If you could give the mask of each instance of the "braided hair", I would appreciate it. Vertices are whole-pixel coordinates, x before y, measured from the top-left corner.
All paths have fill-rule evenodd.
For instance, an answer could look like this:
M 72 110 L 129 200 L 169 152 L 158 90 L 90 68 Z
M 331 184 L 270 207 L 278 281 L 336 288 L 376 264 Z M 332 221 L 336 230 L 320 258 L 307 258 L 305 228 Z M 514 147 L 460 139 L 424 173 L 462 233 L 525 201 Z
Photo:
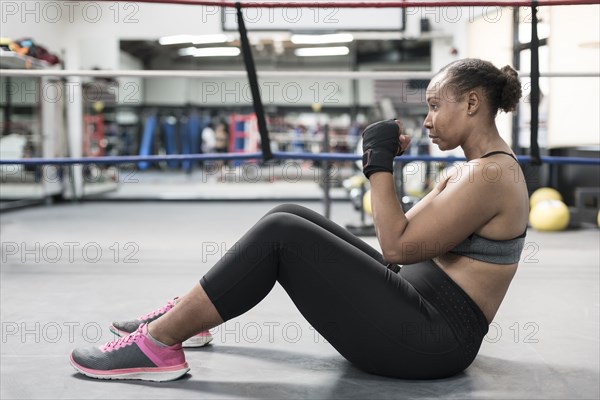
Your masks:
M 495 117 L 499 110 L 506 112 L 514 111 L 522 95 L 521 86 L 517 72 L 511 67 L 507 65 L 499 69 L 489 62 L 484 60 L 468 58 L 456 61 L 449 64 L 439 71 L 447 73 L 447 84 L 451 85 L 457 96 L 461 96 L 469 91 L 479 87 L 483 89 L 486 99 L 488 100 L 492 117 Z

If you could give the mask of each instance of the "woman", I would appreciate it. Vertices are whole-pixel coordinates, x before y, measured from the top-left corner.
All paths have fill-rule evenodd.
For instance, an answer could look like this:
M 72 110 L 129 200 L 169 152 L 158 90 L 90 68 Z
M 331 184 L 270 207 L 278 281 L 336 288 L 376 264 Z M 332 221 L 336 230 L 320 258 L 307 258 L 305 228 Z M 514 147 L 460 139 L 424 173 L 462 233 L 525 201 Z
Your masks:
M 363 133 L 363 171 L 371 183 L 373 217 L 382 254 L 330 221 L 307 209 L 291 205 L 278 206 L 262 218 L 175 306 L 150 323 L 136 322 L 140 326 L 132 334 L 98 348 L 74 350 L 70 361 L 78 371 L 93 377 L 109 379 L 171 380 L 181 376 L 189 370 L 180 343 L 197 334 L 246 312 L 265 297 L 277 281 L 282 285 L 298 308 L 315 329 L 348 360 L 365 371 L 386 376 L 411 379 L 443 378 L 461 372 L 471 364 L 514 276 L 523 246 L 528 214 L 528 194 L 523 176 L 509 147 L 500 136 L 494 121 L 497 111 L 514 111 L 521 95 L 521 87 L 515 71 L 509 67 L 499 70 L 490 63 L 468 58 L 448 65 L 433 78 L 426 92 L 429 111 L 424 123 L 434 144 L 447 151 L 461 146 L 468 161 L 440 184 L 405 215 L 397 199 L 392 176 L 393 158 L 408 146 L 409 139 L 401 134 L 401 123 L 394 121 L 383 121 L 369 126 Z

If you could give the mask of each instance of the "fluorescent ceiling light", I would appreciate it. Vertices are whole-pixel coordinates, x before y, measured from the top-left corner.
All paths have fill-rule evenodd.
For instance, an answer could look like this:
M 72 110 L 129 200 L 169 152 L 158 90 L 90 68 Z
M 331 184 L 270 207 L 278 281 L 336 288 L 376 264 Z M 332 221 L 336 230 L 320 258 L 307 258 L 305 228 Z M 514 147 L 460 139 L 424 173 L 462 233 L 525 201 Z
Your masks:
M 349 34 L 330 34 L 316 35 L 296 34 L 291 36 L 291 42 L 295 44 L 316 44 L 339 43 L 345 43 L 353 41 L 353 35 Z
M 185 44 L 186 43 L 200 44 L 219 43 L 224 43 L 230 40 L 228 36 L 224 34 L 200 35 L 190 35 L 184 34 L 182 35 L 167 36 L 159 38 L 159 43 L 162 45 Z
M 206 57 L 225 56 L 236 56 L 240 54 L 240 49 L 236 47 L 213 47 L 203 48 L 187 47 L 189 48 L 180 49 L 178 53 L 182 56 Z
M 195 47 L 186 47 L 188 48 L 183 48 L 178 50 L 178 54 L 181 56 L 193 56 L 198 49 Z
M 169 36 L 161 37 L 158 42 L 162 45 L 182 44 L 183 43 L 192 43 L 193 37 L 193 35 L 176 35 L 172 36 Z
M 198 49 L 194 55 L 194 57 L 201 57 L 222 56 L 236 56 L 240 54 L 240 49 L 236 47 L 216 47 L 214 48 L 204 48 Z
M 299 48 L 295 50 L 295 55 L 300 57 L 311 56 L 330 56 L 345 55 L 349 54 L 349 48 L 345 46 L 340 46 L 338 47 L 325 47 L 303 48 Z

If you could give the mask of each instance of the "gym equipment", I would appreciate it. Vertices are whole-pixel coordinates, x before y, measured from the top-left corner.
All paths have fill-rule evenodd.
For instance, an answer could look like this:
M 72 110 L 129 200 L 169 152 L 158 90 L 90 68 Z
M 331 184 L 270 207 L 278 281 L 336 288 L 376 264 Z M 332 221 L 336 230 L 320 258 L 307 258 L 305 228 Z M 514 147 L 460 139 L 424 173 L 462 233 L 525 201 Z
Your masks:
M 320 7 L 359 8 L 391 8 L 402 7 L 406 8 L 411 7 L 442 7 L 450 5 L 455 7 L 462 6 L 482 6 L 503 5 L 517 7 L 529 7 L 533 3 L 529 0 L 465 0 L 451 2 L 445 1 L 429 1 L 425 2 L 417 1 L 361 2 L 321 2 Z M 137 0 L 136 3 L 159 3 L 212 6 L 217 5 L 223 7 L 235 7 L 239 4 L 243 8 L 261 8 L 314 7 L 317 3 L 308 1 L 304 2 L 300 1 L 296 2 L 243 2 L 199 0 Z M 536 6 L 545 6 L 597 4 L 597 0 L 537 0 Z
M 597 213 L 600 212 L 600 187 L 579 187 L 575 189 L 575 208 L 580 223 L 593 224 L 597 219 Z
M 530 197 L 530 209 L 533 209 L 537 203 L 547 200 L 557 200 L 562 202 L 563 198 L 561 194 L 555 189 L 549 187 L 546 187 L 535 190 Z
M 159 162 L 171 160 L 245 160 L 262 158 L 260 151 L 250 153 L 225 153 L 203 154 L 192 154 L 165 156 L 159 155 L 123 156 L 88 157 L 72 158 L 67 157 L 14 159 L 0 159 L 0 165 L 14 164 L 29 165 L 65 165 L 88 164 L 126 164 L 134 162 Z M 273 158 L 281 160 L 346 161 L 356 161 L 362 158 L 354 153 L 307 153 L 285 152 L 273 152 Z M 600 165 L 600 159 L 596 158 L 574 157 L 562 157 L 546 156 L 542 158 L 542 162 L 548 164 L 565 164 Z M 394 160 L 398 162 L 423 161 L 436 161 L 445 162 L 466 161 L 461 157 L 413 156 L 403 156 Z M 517 156 L 518 162 L 526 164 L 532 161 L 530 156 Z
M 256 71 L 248 44 L 243 19 L 238 18 L 246 71 L 131 71 L 127 71 L 37 70 L 0 70 L 3 76 L 76 77 L 138 77 L 142 78 L 161 77 L 203 77 L 207 78 L 228 77 L 248 77 L 251 85 L 254 109 L 259 119 L 264 118 L 261 101 L 257 91 Z M 108 157 L 36 159 L 16 160 L 0 160 L 1 164 L 39 165 L 108 164 L 139 162 L 140 169 L 148 168 L 148 162 L 198 160 L 249 160 L 262 158 L 264 160 L 271 158 L 267 129 L 260 129 L 262 152 L 258 153 L 227 155 L 229 154 L 205 155 L 194 154 L 179 156 L 149 156 L 152 145 L 153 130 L 147 123 L 140 150 L 140 157 Z M 363 78 L 386 79 L 429 79 L 434 75 L 434 71 L 275 71 L 260 71 L 260 78 L 292 76 L 359 79 Z M 531 99 L 532 113 L 531 156 L 517 156 L 520 163 L 572 164 L 600 165 L 600 159 L 594 158 L 562 157 L 548 157 L 540 156 L 537 151 L 537 124 L 533 123 L 538 100 L 537 93 L 532 93 Z M 236 8 L 240 17 L 242 8 L 288 8 L 314 7 L 315 3 L 303 2 L 250 2 L 238 3 L 223 1 L 219 2 L 192 0 L 140 0 L 141 3 L 163 3 L 197 5 L 206 5 Z M 465 0 L 451 3 L 453 7 L 495 5 L 516 7 L 521 6 L 544 6 L 597 4 L 597 0 L 541 0 L 533 3 L 529 1 L 480 1 L 474 2 Z M 337 8 L 381 8 L 438 7 L 450 5 L 446 2 L 428 2 L 395 1 L 391 2 L 349 2 L 319 3 L 320 8 L 333 5 Z M 360 155 L 336 154 L 283 153 L 272 155 L 277 159 L 315 160 L 360 160 Z M 538 77 L 598 77 L 598 72 L 540 73 L 537 62 L 532 62 L 532 74 L 520 73 L 521 77 L 531 76 L 532 88 L 536 89 Z M 464 160 L 461 158 L 404 156 L 401 163 L 420 160 L 450 162 Z M 535 18 L 532 13 L 532 35 L 531 48 L 532 60 L 536 56 L 539 43 Z
M 530 212 L 529 220 L 532 227 L 539 231 L 560 231 L 565 229 L 569 225 L 570 217 L 569 209 L 562 201 L 556 200 L 543 200 L 535 205 Z
M 182 154 L 189 154 L 193 153 L 191 146 L 191 141 L 189 127 L 189 122 L 187 118 L 183 118 L 179 125 L 180 152 Z M 182 169 L 187 172 L 191 171 L 191 160 L 182 160 Z
M 371 193 L 371 191 L 369 190 L 364 193 L 362 201 L 364 210 L 367 214 L 372 215 Z
M 199 152 L 201 148 L 201 140 L 202 142 L 201 133 L 201 121 L 198 115 L 193 114 L 188 117 L 187 121 L 188 131 L 188 136 L 190 143 L 191 150 L 190 153 L 194 154 Z M 191 167 L 195 166 L 194 165 L 193 161 L 190 166 Z
M 410 196 L 422 198 L 428 190 L 428 182 L 431 178 L 428 174 L 428 163 L 424 161 L 414 161 L 404 165 L 402 171 L 404 192 Z
M 175 123 L 174 118 L 166 118 L 163 122 L 162 127 L 164 144 L 165 150 L 167 155 L 177 154 L 177 143 L 175 133 Z M 171 168 L 176 168 L 179 162 L 173 161 L 167 161 L 167 165 Z
M 100 157 L 105 155 L 105 146 L 104 121 L 103 114 L 89 115 L 85 114 L 83 117 L 84 122 L 83 147 L 83 154 L 86 156 Z
M 267 161 L 272 158 L 269 135 L 266 122 L 263 104 L 259 87 L 255 64 L 253 57 L 249 40 L 247 35 L 241 3 L 237 2 L 234 5 L 236 9 L 237 19 L 242 53 L 249 83 L 252 95 L 253 108 L 256 115 L 258 128 L 261 139 L 261 152 L 263 161 Z
M 364 185 L 368 184 L 368 180 L 361 174 L 357 174 L 347 179 L 345 179 L 342 183 L 343 187 L 347 190 L 349 191 L 356 188 L 360 188 L 363 184 Z
M 151 115 L 146 118 L 144 125 L 144 129 L 142 139 L 140 146 L 139 154 L 141 157 L 148 156 L 152 153 L 152 149 L 154 134 L 157 122 L 157 118 L 156 115 Z M 149 167 L 149 163 L 146 161 L 141 161 L 137 164 L 139 169 L 144 170 Z

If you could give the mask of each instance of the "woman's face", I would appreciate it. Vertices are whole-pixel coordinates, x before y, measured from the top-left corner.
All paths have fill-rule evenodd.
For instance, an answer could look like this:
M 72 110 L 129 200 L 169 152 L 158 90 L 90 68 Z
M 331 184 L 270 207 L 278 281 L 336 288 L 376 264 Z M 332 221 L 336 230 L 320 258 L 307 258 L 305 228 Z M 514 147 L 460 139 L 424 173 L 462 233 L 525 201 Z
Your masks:
M 463 133 L 466 121 L 467 111 L 468 105 L 466 99 L 457 98 L 452 89 L 452 85 L 447 83 L 445 73 L 441 73 L 432 79 L 426 91 L 426 99 L 428 106 L 428 113 L 424 121 L 424 127 L 429 130 L 429 136 L 433 143 L 437 145 L 442 150 L 451 150 L 461 145 Z

